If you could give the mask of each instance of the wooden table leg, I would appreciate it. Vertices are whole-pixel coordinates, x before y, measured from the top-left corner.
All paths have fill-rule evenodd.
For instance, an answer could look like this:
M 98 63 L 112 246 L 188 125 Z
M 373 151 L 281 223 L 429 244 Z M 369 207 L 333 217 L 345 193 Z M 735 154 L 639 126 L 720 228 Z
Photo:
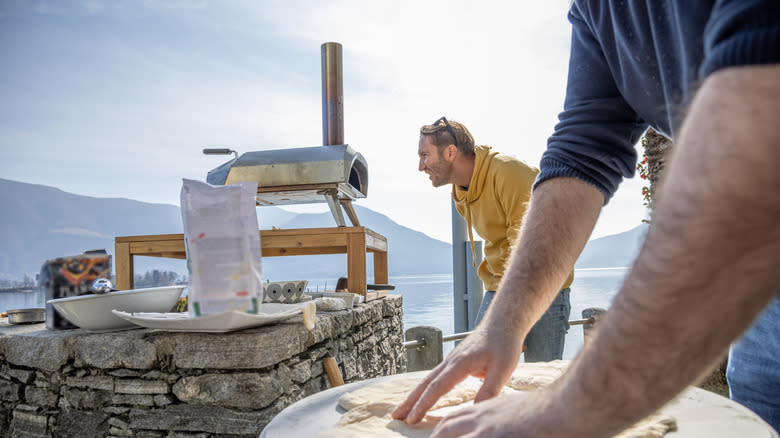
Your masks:
M 114 287 L 119 290 L 126 290 L 133 289 L 134 285 L 134 275 L 133 256 L 130 252 L 130 242 L 120 242 L 115 244 L 115 258 L 116 270 L 115 283 Z
M 374 283 L 379 284 L 389 284 L 388 267 L 388 256 L 387 252 L 382 252 L 377 251 L 373 252 L 374 270 Z
M 364 233 L 348 233 L 347 238 L 348 290 L 353 293 L 357 293 L 365 296 L 367 291 L 366 285 L 367 281 L 366 276 L 366 241 Z

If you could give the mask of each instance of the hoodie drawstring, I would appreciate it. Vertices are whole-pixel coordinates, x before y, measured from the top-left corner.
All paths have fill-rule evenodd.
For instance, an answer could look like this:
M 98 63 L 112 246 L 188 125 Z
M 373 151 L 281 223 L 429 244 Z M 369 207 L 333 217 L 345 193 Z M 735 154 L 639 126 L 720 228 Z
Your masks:
M 475 268 L 477 266 L 476 261 L 476 255 L 474 246 L 474 242 L 472 229 L 470 203 L 467 199 L 466 205 L 465 203 L 466 208 L 466 212 L 468 232 L 470 243 L 472 255 L 472 263 Z

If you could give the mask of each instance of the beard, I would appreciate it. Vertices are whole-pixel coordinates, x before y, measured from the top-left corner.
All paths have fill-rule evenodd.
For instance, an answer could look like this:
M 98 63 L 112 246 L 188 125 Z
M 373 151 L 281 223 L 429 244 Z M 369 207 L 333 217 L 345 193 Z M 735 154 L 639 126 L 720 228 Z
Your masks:
M 436 163 L 432 165 L 428 166 L 429 171 L 428 173 L 434 187 L 439 187 L 450 183 L 453 171 L 453 165 L 445 161 L 441 160 Z

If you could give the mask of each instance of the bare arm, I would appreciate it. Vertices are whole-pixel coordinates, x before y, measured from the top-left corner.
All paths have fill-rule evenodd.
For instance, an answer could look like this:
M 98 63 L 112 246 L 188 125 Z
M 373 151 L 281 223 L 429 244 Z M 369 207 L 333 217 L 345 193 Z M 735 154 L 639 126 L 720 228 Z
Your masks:
M 721 357 L 731 342 L 747 327 L 780 287 L 780 195 L 780 174 L 774 169 L 780 160 L 780 134 L 777 128 L 777 116 L 780 112 L 780 67 L 776 66 L 729 68 L 707 78 L 693 103 L 677 144 L 654 219 L 644 246 L 630 274 L 595 337 L 571 369 L 552 389 L 531 400 L 515 397 L 509 414 L 500 412 L 491 401 L 445 420 L 437 429 L 436 438 L 458 435 L 470 431 L 488 436 L 525 436 L 530 431 L 546 437 L 571 436 L 573 431 L 584 437 L 610 436 L 666 403 Z M 561 423 L 558 413 L 567 412 L 567 420 Z
M 564 281 L 593 229 L 604 199 L 597 189 L 577 179 L 559 178 L 544 183 L 536 189 L 508 270 L 503 279 L 498 292 L 485 318 L 475 331 L 466 339 L 437 367 L 426 378 L 394 413 L 394 417 L 413 424 L 419 422 L 425 413 L 439 398 L 460 381 L 469 375 L 485 377 L 485 383 L 477 395 L 477 402 L 495 396 L 514 370 L 522 350 L 522 341 L 529 330 L 549 306 Z

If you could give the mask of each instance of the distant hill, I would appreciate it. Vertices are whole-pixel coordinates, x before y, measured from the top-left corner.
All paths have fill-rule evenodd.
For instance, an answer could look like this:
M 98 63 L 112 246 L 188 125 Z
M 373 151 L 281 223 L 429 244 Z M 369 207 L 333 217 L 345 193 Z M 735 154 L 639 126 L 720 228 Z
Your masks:
M 26 274 L 34 278 L 45 260 L 66 255 L 78 254 L 86 250 L 104 248 L 113 255 L 115 236 L 146 234 L 181 233 L 182 229 L 180 207 L 173 205 L 148 203 L 122 198 L 95 198 L 68 193 L 52 187 L 0 179 L 0 279 L 20 279 Z M 389 275 L 451 273 L 451 245 L 399 224 L 375 211 L 356 205 L 355 209 L 361 224 L 387 237 L 389 244 Z M 324 255 L 318 256 L 280 257 L 267 258 L 263 260 L 264 277 L 275 281 L 301 279 L 334 279 L 346 274 L 346 255 Z M 643 225 L 627 232 L 589 241 L 576 265 L 577 268 L 628 266 L 638 252 L 647 226 Z M 262 207 L 258 210 L 260 229 L 330 227 L 335 225 L 330 213 L 298 214 L 274 207 Z M 150 269 L 168 270 L 185 275 L 186 269 L 183 260 L 143 257 L 135 257 L 135 273 L 143 273 Z M 368 276 L 372 275 L 372 257 L 368 258 Z
M 649 225 L 644 224 L 625 232 L 596 239 L 589 241 L 575 264 L 575 268 L 623 267 L 630 266 L 641 248 Z
M 0 179 L 0 204 L 3 208 L 0 218 L 0 278 L 20 279 L 24 274 L 35 275 L 45 260 L 66 255 L 79 254 L 85 250 L 105 248 L 110 254 L 114 252 L 114 237 L 124 235 L 182 233 L 181 215 L 179 206 L 147 203 L 121 198 L 99 198 L 76 195 L 51 187 Z M 450 245 L 398 224 L 383 215 L 356 205 L 356 212 L 362 224 L 387 237 L 390 246 L 389 269 L 391 275 L 447 273 L 451 271 Z M 346 274 L 346 255 L 323 255 L 324 256 L 277 257 L 264 259 L 264 277 L 275 280 L 317 278 L 336 278 Z M 298 214 L 274 207 L 263 207 L 258 209 L 260 229 L 280 228 L 333 227 L 335 223 L 330 213 L 312 214 Z M 142 273 L 149 269 L 170 270 L 183 274 L 187 271 L 182 260 L 142 257 L 135 257 L 135 273 Z M 369 276 L 373 262 L 369 256 Z

